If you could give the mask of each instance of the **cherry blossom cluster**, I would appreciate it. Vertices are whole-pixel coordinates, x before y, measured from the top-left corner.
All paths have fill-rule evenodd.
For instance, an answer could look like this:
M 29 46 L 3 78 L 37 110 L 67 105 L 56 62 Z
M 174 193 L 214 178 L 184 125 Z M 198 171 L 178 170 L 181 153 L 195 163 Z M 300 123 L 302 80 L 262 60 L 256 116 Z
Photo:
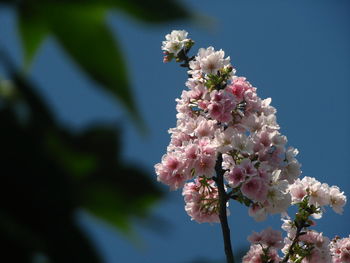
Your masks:
M 187 89 L 182 91 L 181 97 L 176 99 L 177 127 L 169 129 L 171 139 L 166 152 L 160 163 L 155 165 L 157 180 L 169 186 L 171 190 L 182 189 L 185 202 L 185 210 L 192 219 L 200 223 L 221 221 L 220 205 L 222 201 L 228 208 L 228 200 L 233 199 L 247 206 L 249 215 L 257 221 L 265 220 L 268 214 L 281 214 L 283 222 L 282 229 L 286 231 L 286 237 L 282 238 L 282 233 L 270 228 L 258 233 L 253 233 L 248 239 L 252 244 L 248 252 L 243 259 L 243 263 L 274 263 L 278 262 L 325 263 L 350 262 L 350 238 L 335 238 L 331 241 L 321 233 L 309 228 L 314 225 L 313 219 L 321 218 L 326 206 L 330 206 L 336 213 L 341 214 L 346 203 L 346 197 L 337 186 L 330 186 L 310 177 L 299 178 L 301 172 L 299 163 L 296 158 L 298 150 L 292 147 L 287 147 L 287 138 L 279 132 L 280 128 L 276 120 L 276 110 L 271 104 L 271 99 L 261 99 L 257 94 L 257 89 L 250 84 L 245 77 L 237 76 L 235 70 L 222 49 L 217 51 L 212 47 L 200 48 L 197 55 L 190 57 L 188 54 L 194 44 L 185 30 L 175 30 L 168 34 L 162 44 L 165 63 L 174 59 L 188 69 Z M 288 216 L 287 211 L 291 205 L 297 206 L 298 210 L 293 220 Z M 219 173 L 224 180 L 224 185 L 219 189 Z M 226 206 L 221 205 L 224 212 Z
M 335 186 L 328 187 L 328 184 L 319 182 L 314 178 L 308 177 L 304 177 L 302 180 L 298 179 L 291 185 L 289 186 L 289 190 L 291 194 L 292 198 L 292 204 L 296 204 L 302 202 L 304 198 L 308 196 L 309 200 L 309 204 L 314 205 L 317 207 L 322 207 L 327 205 L 331 206 L 336 213 L 342 214 L 343 210 L 343 207 L 346 203 L 346 197 L 343 192 L 340 191 L 339 187 Z M 321 216 L 322 209 L 319 214 Z
M 218 210 L 219 208 L 219 200 L 217 188 L 214 181 L 210 179 L 206 180 L 205 178 L 201 178 L 197 177 L 194 181 L 189 183 L 184 186 L 183 193 L 186 204 L 185 209 L 187 213 L 199 223 L 206 222 L 219 222 Z
M 313 230 L 306 230 L 296 237 L 296 229 L 287 229 L 288 235 L 283 241 L 281 232 L 270 229 L 265 230 L 258 234 L 254 234 L 247 239 L 252 243 L 252 244 L 249 250 L 242 260 L 243 263 L 289 262 L 314 263 L 343 263 L 350 262 L 350 238 L 345 238 L 341 239 L 338 237 L 331 242 L 328 237 L 323 236 L 323 234 Z M 282 251 L 284 255 L 283 259 L 279 256 L 278 251 L 281 247 L 283 246 Z
M 246 255 L 243 257 L 242 262 L 245 263 L 255 262 L 257 263 L 264 262 L 278 263 L 281 259 L 278 254 L 278 249 L 281 249 L 283 247 L 283 243 L 282 232 L 278 231 L 269 228 L 259 233 L 254 233 L 247 238 L 252 244 L 252 245 Z
M 331 242 L 329 238 L 314 230 L 308 228 L 316 224 L 309 218 L 311 216 L 316 219 L 321 218 L 324 206 L 331 206 L 335 212 L 342 213 L 346 200 L 344 193 L 340 192 L 339 188 L 335 186 L 330 187 L 326 184 L 322 184 L 314 178 L 305 177 L 301 180 L 297 179 L 294 183 L 289 186 L 290 191 L 292 198 L 292 203 L 298 206 L 298 210 L 293 221 L 287 214 L 283 219 L 282 229 L 288 233 L 282 242 L 282 232 L 269 229 L 265 230 L 260 233 L 255 233 L 248 238 L 252 245 L 246 256 L 243 258 L 243 262 L 253 262 L 258 263 L 273 262 L 290 262 L 313 263 L 341 263 L 350 262 L 350 238 L 341 239 L 337 237 Z M 284 255 L 284 261 L 279 258 L 276 249 L 281 249 Z
M 315 263 L 350 263 L 350 238 L 343 238 L 335 237 L 332 241 L 327 237 L 323 236 L 323 234 L 313 230 L 306 230 L 296 237 L 296 233 L 295 229 L 285 229 L 288 233 L 288 235 L 283 241 L 281 232 L 269 228 L 259 233 L 255 233 L 248 238 L 252 245 L 247 253 L 242 260 L 243 263 L 265 263 L 269 262 L 273 263 L 286 262 Z M 279 257 L 278 250 L 282 248 L 284 257 Z M 291 223 L 288 221 L 287 225 Z
M 283 213 L 290 205 L 292 200 L 288 188 L 289 184 L 294 182 L 300 175 L 300 165 L 295 157 L 299 151 L 291 147 L 286 148 L 287 138 L 279 133 L 279 126 L 276 121 L 276 109 L 270 105 L 272 99 L 261 99 L 257 94 L 256 89 L 243 77 L 236 76 L 229 57 L 225 57 L 224 50 L 215 51 L 213 47 L 199 49 L 198 54 L 190 59 L 187 54 L 195 41 L 188 38 L 188 32 L 176 30 L 167 35 L 162 47 L 165 52 L 164 62 L 174 58 L 188 66 L 189 77 L 186 83 L 187 89 L 182 92 L 181 98 L 177 99 L 177 126 L 169 130 L 171 141 L 161 163 L 154 165 L 159 180 L 174 190 L 184 187 L 186 182 L 198 178 L 204 183 L 215 175 L 215 165 L 219 153 L 223 158 L 222 167 L 225 171 L 226 185 L 231 188 L 230 197 L 249 206 L 249 214 L 257 220 L 264 220 L 267 214 Z M 208 222 L 216 222 L 210 214 L 217 213 L 218 209 L 208 209 Z M 191 217 L 197 220 L 191 212 Z
M 169 62 L 174 58 L 176 58 L 179 52 L 185 49 L 190 49 L 191 47 L 194 43 L 192 40 L 187 38 L 188 34 L 189 33 L 183 30 L 175 30 L 165 36 L 166 40 L 167 41 L 163 41 L 162 49 L 164 52 L 164 57 L 163 62 Z

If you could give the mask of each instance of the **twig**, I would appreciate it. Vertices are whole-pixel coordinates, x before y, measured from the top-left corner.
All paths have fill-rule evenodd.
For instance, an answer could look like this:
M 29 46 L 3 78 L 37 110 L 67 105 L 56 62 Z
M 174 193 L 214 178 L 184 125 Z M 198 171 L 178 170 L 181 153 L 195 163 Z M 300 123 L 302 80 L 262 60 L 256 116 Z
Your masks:
M 293 251 L 294 247 L 298 241 L 298 239 L 300 235 L 301 231 L 304 227 L 304 222 L 302 222 L 297 228 L 296 234 L 291 245 L 290 246 L 287 253 L 281 262 L 281 263 L 285 263 L 288 262 L 290 256 Z

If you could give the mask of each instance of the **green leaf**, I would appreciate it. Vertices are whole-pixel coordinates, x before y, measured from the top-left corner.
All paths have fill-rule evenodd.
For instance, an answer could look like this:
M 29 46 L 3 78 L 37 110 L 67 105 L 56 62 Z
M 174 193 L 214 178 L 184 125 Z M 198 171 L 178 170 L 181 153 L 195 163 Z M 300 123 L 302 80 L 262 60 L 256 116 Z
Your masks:
M 0 50 L 0 60 L 3 64 L 7 70 L 11 79 L 11 82 L 13 86 L 14 92 L 18 93 L 17 96 L 22 98 L 25 102 L 27 109 L 30 113 L 30 117 L 32 122 L 34 123 L 33 127 L 37 130 L 39 130 L 43 127 L 50 127 L 55 126 L 55 121 L 53 115 L 45 101 L 42 100 L 40 96 L 36 92 L 36 90 L 31 82 L 22 75 L 17 72 L 14 64 L 11 60 L 8 55 Z
M 31 6 L 23 4 L 19 7 L 19 18 L 18 23 L 20 36 L 22 40 L 24 63 L 25 70 L 29 68 L 32 62 L 32 61 L 41 45 L 45 39 L 49 32 L 48 28 L 45 22 L 37 11 L 35 6 Z
M 74 2 L 75 4 L 80 3 L 92 5 L 103 6 L 107 8 L 113 8 L 121 10 L 125 12 L 129 15 L 143 22 L 156 23 L 168 22 L 173 20 L 180 19 L 186 19 L 190 18 L 190 14 L 183 4 L 178 1 L 174 0 L 109 0 L 61 0 L 60 2 L 70 3 Z
M 59 164 L 68 172 L 79 179 L 85 176 L 94 171 L 97 164 L 96 157 L 92 154 L 82 152 L 78 149 L 74 149 L 72 146 L 67 143 L 67 138 L 63 139 L 63 134 L 59 135 L 52 132 L 47 135 L 47 145 L 56 159 Z
M 127 164 L 120 159 L 120 138 L 121 134 L 119 130 L 114 130 L 110 127 L 106 126 L 93 127 L 76 137 L 75 148 L 86 154 L 95 155 L 97 158 L 97 165 L 94 171 L 77 182 L 78 195 L 80 196 L 81 204 L 87 211 L 126 232 L 131 231 L 131 218 L 142 218 L 148 215 L 149 209 L 162 195 L 154 180 L 138 165 Z
M 100 178 L 95 177 L 85 181 L 78 188 L 83 201 L 83 206 L 87 211 L 111 224 L 126 233 L 130 232 L 132 221 L 129 219 L 137 217 L 142 218 L 147 216 L 147 212 L 152 205 L 159 199 L 161 195 L 159 191 L 147 177 L 141 176 L 139 171 L 128 169 L 119 168 L 115 167 L 115 169 L 109 171 L 111 175 L 103 175 L 99 173 Z M 129 180 L 124 180 L 123 177 L 134 177 L 134 183 Z M 142 192 L 138 191 L 136 184 L 137 184 L 145 188 Z
M 80 67 L 96 82 L 116 96 L 124 105 L 135 120 L 140 122 L 140 116 L 133 99 L 122 53 L 116 40 L 107 26 L 105 19 L 107 9 L 102 6 L 83 4 L 79 5 L 71 4 L 47 4 L 42 6 L 42 14 L 45 14 L 50 28 L 54 35 L 65 50 Z
M 36 252 L 41 252 L 48 256 L 51 262 L 75 262 L 94 263 L 101 262 L 92 246 L 80 228 L 75 223 L 74 211 L 77 206 L 75 190 L 67 175 L 46 148 L 43 142 L 44 136 L 32 127 L 37 123 L 24 122 L 17 119 L 14 112 L 7 108 L 0 110 L 0 116 L 3 126 L 1 130 L 2 159 L 2 183 L 0 189 L 0 240 L 4 246 L 5 257 L 10 255 L 14 262 L 33 262 L 22 257 L 32 257 Z M 46 129 L 46 125 L 39 127 Z
M 142 21 L 154 23 L 168 22 L 173 20 L 180 19 L 185 19 L 190 17 L 190 13 L 185 9 L 184 5 L 176 1 L 172 0 L 127 0 L 129 1 L 121 0 L 116 0 L 112 1 L 109 1 L 114 3 L 114 7 L 121 9 L 126 12 L 130 15 Z

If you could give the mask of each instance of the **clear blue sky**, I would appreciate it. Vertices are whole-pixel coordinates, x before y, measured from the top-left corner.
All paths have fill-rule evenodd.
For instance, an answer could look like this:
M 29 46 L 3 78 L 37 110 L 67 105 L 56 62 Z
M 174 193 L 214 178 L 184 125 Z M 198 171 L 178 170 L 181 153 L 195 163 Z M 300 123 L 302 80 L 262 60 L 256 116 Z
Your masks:
M 314 177 L 331 185 L 339 185 L 350 197 L 350 138 L 350 103 L 350 2 L 346 0 L 316 0 L 312 1 L 298 0 L 265 0 L 205 1 L 191 0 L 186 2 L 189 8 L 203 15 L 200 21 L 207 21 L 205 26 L 198 22 L 181 22 L 158 26 L 146 26 L 118 13 L 110 13 L 109 22 L 119 37 L 124 50 L 137 102 L 150 131 L 149 137 L 141 137 L 121 108 L 105 94 L 101 93 L 70 60 L 52 38 L 47 41 L 35 61 L 32 74 L 42 93 L 50 102 L 60 121 L 77 129 L 84 127 L 90 123 L 103 120 L 122 122 L 125 129 L 124 140 L 124 157 L 143 166 L 152 174 L 154 164 L 158 162 L 165 151 L 169 141 L 168 128 L 175 126 L 175 98 L 180 96 L 186 77 L 184 70 L 174 64 L 163 64 L 160 46 L 165 34 L 174 29 L 186 29 L 196 42 L 195 49 L 212 45 L 218 49 L 222 48 L 229 55 L 238 75 L 246 76 L 251 83 L 258 88 L 258 93 L 262 98 L 271 97 L 273 106 L 278 110 L 277 118 L 283 132 L 288 138 L 289 144 L 300 150 L 299 160 L 302 164 L 303 175 Z M 222 240 L 219 225 L 198 224 L 191 221 L 185 212 L 181 192 L 171 192 L 154 210 L 154 214 L 168 222 L 165 230 L 147 225 L 136 227 L 141 241 L 135 242 L 122 236 L 116 231 L 92 218 L 81 215 L 80 219 L 95 239 L 107 263 L 127 262 L 160 263 L 190 262 L 195 259 L 219 260 L 223 258 Z M 269 225 L 280 229 L 279 215 L 257 225 L 248 215 L 245 208 L 233 203 L 230 207 L 231 213 L 229 220 L 232 231 L 233 247 L 237 248 L 248 245 L 246 237 L 253 230 L 258 231 Z M 14 13 L 8 9 L 0 8 L 0 42 L 20 64 L 21 58 L 21 48 L 16 29 Z M 350 206 L 348 204 L 342 217 L 328 209 L 316 228 L 329 237 L 349 235 Z

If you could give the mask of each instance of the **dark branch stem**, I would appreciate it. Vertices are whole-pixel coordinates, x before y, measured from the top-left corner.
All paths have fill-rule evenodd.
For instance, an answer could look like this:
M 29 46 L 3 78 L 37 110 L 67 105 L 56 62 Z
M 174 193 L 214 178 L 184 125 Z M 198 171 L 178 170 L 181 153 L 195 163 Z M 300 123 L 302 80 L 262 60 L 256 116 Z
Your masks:
M 234 258 L 231 244 L 230 231 L 227 219 L 226 205 L 229 199 L 230 199 L 230 195 L 226 193 L 224 185 L 224 180 L 223 176 L 225 171 L 222 168 L 222 154 L 220 153 L 217 160 L 215 167 L 216 173 L 216 177 L 213 178 L 218 186 L 219 198 L 219 215 L 224 242 L 225 251 L 227 263 L 234 263 Z M 183 62 L 180 66 L 190 69 L 189 62 L 196 58 L 193 56 L 189 58 L 187 54 L 189 50 L 182 49 L 178 54 L 178 58 Z M 192 77 L 189 73 L 188 76 L 190 78 Z
M 297 228 L 296 234 L 291 245 L 290 246 L 287 253 L 284 258 L 281 262 L 281 263 L 285 263 L 288 262 L 290 255 L 293 254 L 293 250 L 295 245 L 297 244 L 299 236 L 300 236 L 301 230 L 302 230 L 304 226 L 304 222 L 301 222 L 303 223 L 299 226 Z
M 219 199 L 219 215 L 224 242 L 225 251 L 227 263 L 234 263 L 233 251 L 232 250 L 230 235 L 230 231 L 227 219 L 226 207 L 227 199 L 227 194 L 224 187 L 224 181 L 223 174 L 224 176 L 224 171 L 222 168 L 222 156 L 223 155 L 219 154 L 216 164 L 215 168 L 217 176 L 216 181 L 217 187 L 218 185 Z
M 183 49 L 179 52 L 178 57 L 183 63 L 179 65 L 182 67 L 188 68 L 190 70 L 189 62 L 193 60 L 194 60 L 194 56 L 190 57 L 189 58 L 187 54 L 189 50 L 187 49 Z M 192 75 L 190 74 L 188 74 L 188 78 L 192 78 Z

